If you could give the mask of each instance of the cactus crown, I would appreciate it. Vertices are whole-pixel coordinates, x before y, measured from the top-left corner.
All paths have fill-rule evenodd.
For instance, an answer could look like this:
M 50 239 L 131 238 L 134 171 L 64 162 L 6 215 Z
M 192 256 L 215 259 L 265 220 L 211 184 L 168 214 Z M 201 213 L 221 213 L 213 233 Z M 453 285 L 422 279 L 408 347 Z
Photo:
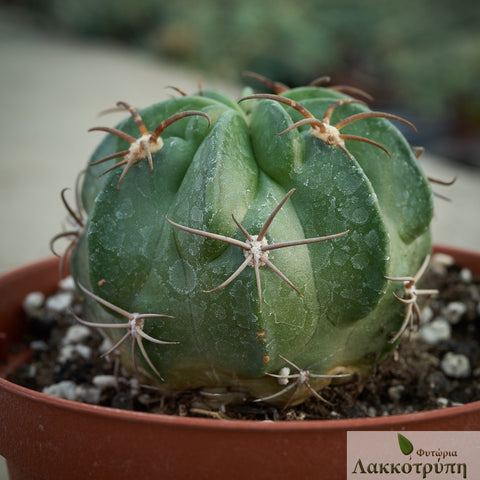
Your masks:
M 365 374 L 394 347 L 400 336 L 418 313 L 416 284 L 425 268 L 431 247 L 429 227 L 433 212 L 432 191 L 411 147 L 390 120 L 414 125 L 396 115 L 372 111 L 357 96 L 369 101 L 368 94 L 352 87 L 327 87 L 323 78 L 306 87 L 292 89 L 255 75 L 276 93 L 258 94 L 247 88 L 238 104 L 214 89 L 175 97 L 139 111 L 122 101 L 116 105 L 131 114 L 115 128 L 97 127 L 90 129 L 108 133 L 94 153 L 84 176 L 81 194 L 85 217 L 65 204 L 77 228 L 54 237 L 69 236 L 70 269 L 85 299 L 90 318 L 81 322 L 100 327 L 112 337 L 112 350 L 121 349 L 124 364 L 172 390 L 215 387 L 242 392 L 260 401 L 293 405 L 312 395 L 321 398 L 318 392 L 336 378 L 352 378 L 352 374 Z

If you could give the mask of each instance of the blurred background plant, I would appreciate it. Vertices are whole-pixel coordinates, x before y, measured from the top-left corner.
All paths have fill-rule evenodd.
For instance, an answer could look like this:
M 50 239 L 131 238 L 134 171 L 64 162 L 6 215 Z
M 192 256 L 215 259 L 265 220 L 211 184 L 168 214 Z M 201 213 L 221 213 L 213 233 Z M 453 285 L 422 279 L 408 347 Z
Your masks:
M 303 0 L 299 3 L 288 0 L 177 0 L 173 1 L 141 0 L 1 0 L 6 4 L 21 8 L 25 16 L 43 28 L 77 36 L 106 39 L 149 51 L 161 57 L 179 61 L 192 67 L 238 81 L 239 72 L 251 70 L 292 86 L 304 84 L 321 75 L 330 75 L 336 84 L 352 84 L 371 92 L 377 104 L 395 109 L 406 109 L 419 120 L 428 144 L 430 134 L 437 138 L 436 149 L 441 153 L 471 163 L 479 162 L 477 137 L 480 127 L 480 93 L 477 85 L 480 74 L 480 3 L 476 0 L 405 0 L 401 2 L 345 0 L 333 2 L 326 0 Z M 451 137 L 449 142 L 438 141 L 442 136 Z M 433 124 L 426 119 L 437 119 Z

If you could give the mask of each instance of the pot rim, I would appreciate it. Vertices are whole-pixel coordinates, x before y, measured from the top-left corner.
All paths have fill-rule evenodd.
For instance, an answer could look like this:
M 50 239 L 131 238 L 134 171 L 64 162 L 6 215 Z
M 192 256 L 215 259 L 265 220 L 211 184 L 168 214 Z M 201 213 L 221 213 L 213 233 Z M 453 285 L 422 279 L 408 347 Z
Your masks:
M 420 412 L 380 417 L 294 421 L 276 421 L 217 419 L 194 417 L 184 417 L 116 409 L 111 407 L 99 406 L 55 397 L 17 385 L 0 377 L 0 388 L 9 392 L 13 395 L 37 403 L 46 403 L 57 409 L 97 416 L 107 417 L 113 420 L 121 420 L 136 423 L 142 423 L 172 425 L 182 428 L 196 428 L 216 430 L 247 430 L 288 431 L 316 430 L 320 431 L 339 430 L 370 430 L 395 428 L 400 424 L 405 427 L 416 422 L 460 416 L 470 412 L 480 411 L 480 400 L 462 405 Z M 465 266 L 465 260 L 471 256 L 475 258 L 474 271 L 480 271 L 480 252 L 466 249 L 436 244 L 433 249 L 434 253 L 444 253 L 454 256 L 461 266 Z M 26 271 L 32 268 L 51 269 L 58 265 L 58 258 L 54 257 L 31 263 L 0 275 L 0 280 L 4 283 L 26 275 Z
M 55 397 L 14 384 L 0 377 L 0 389 L 4 389 L 14 395 L 35 403 L 46 403 L 56 409 L 102 417 L 114 420 L 119 420 L 137 423 L 172 425 L 185 428 L 196 428 L 216 430 L 268 430 L 289 432 L 293 431 L 312 430 L 326 431 L 333 430 L 370 430 L 394 428 L 400 424 L 406 427 L 419 421 L 448 418 L 464 415 L 470 412 L 480 411 L 480 401 L 471 402 L 467 404 L 420 412 L 379 417 L 294 421 L 276 421 L 217 419 L 194 417 L 187 417 L 131 411 L 89 404 Z

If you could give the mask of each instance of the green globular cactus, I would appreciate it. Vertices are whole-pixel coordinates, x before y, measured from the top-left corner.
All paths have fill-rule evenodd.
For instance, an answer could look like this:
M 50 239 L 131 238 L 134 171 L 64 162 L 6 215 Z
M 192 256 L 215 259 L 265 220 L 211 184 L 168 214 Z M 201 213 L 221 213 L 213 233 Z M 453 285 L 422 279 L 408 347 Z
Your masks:
M 214 90 L 169 99 L 139 111 L 120 101 L 118 105 L 132 114 L 115 129 L 95 127 L 108 133 L 94 153 L 83 179 L 82 202 L 86 217 L 72 247 L 70 268 L 85 298 L 89 324 L 99 326 L 113 338 L 113 348 L 121 348 L 123 361 L 169 390 L 207 388 L 244 393 L 246 397 L 281 404 L 297 404 L 328 385 L 333 379 L 365 374 L 395 346 L 400 335 L 418 314 L 416 282 L 428 261 L 431 245 L 429 226 L 434 211 L 431 188 L 411 148 L 393 122 L 409 123 L 393 115 L 372 111 L 362 102 L 347 95 L 348 89 L 312 86 L 278 91 L 280 95 L 253 95 L 248 88 L 239 103 Z

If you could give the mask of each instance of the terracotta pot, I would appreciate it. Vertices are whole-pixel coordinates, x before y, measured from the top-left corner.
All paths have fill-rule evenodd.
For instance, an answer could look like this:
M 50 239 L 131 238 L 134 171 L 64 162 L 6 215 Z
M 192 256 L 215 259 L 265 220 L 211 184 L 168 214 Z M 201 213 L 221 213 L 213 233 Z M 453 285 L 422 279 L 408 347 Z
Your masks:
M 333 480 L 346 478 L 346 438 L 348 430 L 480 430 L 480 402 L 428 412 L 386 417 L 298 422 L 275 422 L 221 420 L 172 417 L 98 407 L 52 397 L 20 387 L 0 377 L 0 454 L 7 458 L 11 479 L 133 479 L 189 479 L 218 478 L 241 479 L 259 478 L 266 480 L 321 478 Z M 0 354 L 6 355 L 8 345 L 18 339 L 22 328 L 21 302 L 29 291 L 40 290 L 48 294 L 55 290 L 58 264 L 54 258 L 19 269 L 0 277 L 0 321 L 1 341 Z M 435 249 L 453 255 L 460 264 L 480 274 L 480 253 L 462 251 L 445 247 Z M 25 355 L 10 355 L 2 373 L 24 361 Z

